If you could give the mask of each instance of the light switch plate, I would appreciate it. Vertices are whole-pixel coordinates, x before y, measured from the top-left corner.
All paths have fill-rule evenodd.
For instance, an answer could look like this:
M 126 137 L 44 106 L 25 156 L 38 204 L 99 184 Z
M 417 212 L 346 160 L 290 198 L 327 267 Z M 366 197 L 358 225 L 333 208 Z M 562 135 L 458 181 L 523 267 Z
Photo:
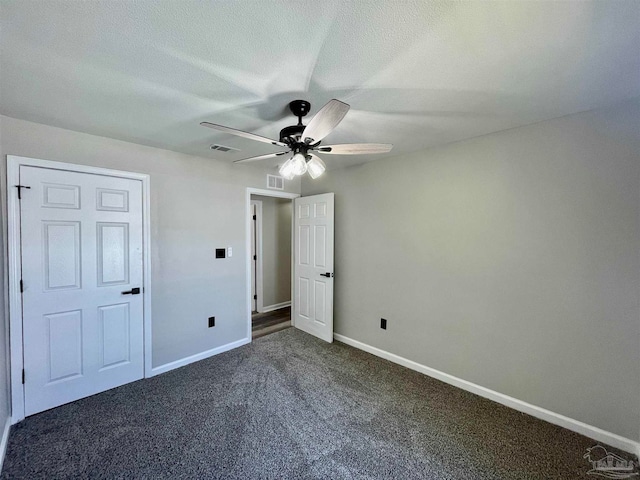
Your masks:
M 233 254 L 232 247 L 228 247 L 227 250 L 227 257 L 232 257 L 232 252 Z

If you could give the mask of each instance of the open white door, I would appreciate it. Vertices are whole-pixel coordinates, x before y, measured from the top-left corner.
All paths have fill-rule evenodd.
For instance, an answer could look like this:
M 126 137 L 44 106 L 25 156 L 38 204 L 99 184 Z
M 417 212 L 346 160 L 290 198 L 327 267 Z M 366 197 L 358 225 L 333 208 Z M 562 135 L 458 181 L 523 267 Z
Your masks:
M 24 186 L 20 202 L 22 269 L 24 283 L 23 304 L 24 402 L 26 416 L 142 378 L 144 373 L 143 354 L 143 298 L 141 290 L 143 277 L 142 196 L 141 181 L 115 177 L 26 166 L 20 166 L 20 183 Z
M 294 309 L 292 313 L 295 327 L 329 342 L 333 342 L 333 278 L 334 256 L 334 193 L 295 198 L 294 206 Z

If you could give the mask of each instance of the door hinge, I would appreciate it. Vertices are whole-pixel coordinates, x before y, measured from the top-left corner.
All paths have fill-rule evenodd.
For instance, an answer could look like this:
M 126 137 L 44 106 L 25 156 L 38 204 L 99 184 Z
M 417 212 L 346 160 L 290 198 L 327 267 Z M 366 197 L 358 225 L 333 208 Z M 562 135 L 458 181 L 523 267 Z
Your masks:
M 253 215 L 253 220 L 257 220 L 257 215 Z
M 24 291 L 24 286 L 23 281 L 24 280 L 20 279 L 20 293 L 23 293 Z
M 25 371 L 26 370 L 22 369 L 22 384 L 25 384 Z
M 20 201 L 21 197 L 21 192 L 23 188 L 26 189 L 31 189 L 31 187 L 29 186 L 19 185 L 15 185 L 15 186 L 18 190 L 18 198 Z
M 253 258 L 253 260 L 257 260 L 257 255 L 254 255 Z
M 253 298 L 255 300 L 257 300 L 257 295 L 254 295 Z

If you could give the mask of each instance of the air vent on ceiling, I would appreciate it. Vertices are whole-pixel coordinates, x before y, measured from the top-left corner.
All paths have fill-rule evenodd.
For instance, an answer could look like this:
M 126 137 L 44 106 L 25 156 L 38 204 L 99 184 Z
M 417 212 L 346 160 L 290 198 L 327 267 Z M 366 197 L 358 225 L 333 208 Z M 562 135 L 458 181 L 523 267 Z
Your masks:
M 239 149 L 217 144 L 212 144 L 209 149 L 222 152 L 227 152 L 231 151 L 235 152 L 240 151 Z
M 268 174 L 267 177 L 267 188 L 271 189 L 282 190 L 284 189 L 284 177 Z

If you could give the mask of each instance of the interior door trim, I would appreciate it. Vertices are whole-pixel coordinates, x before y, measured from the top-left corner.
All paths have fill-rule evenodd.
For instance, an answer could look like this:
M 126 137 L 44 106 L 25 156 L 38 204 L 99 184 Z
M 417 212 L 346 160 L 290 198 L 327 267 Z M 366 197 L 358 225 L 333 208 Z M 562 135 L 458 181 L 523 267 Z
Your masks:
M 262 230 L 263 226 L 262 219 L 262 200 L 251 200 L 251 204 L 255 204 L 256 208 L 255 213 L 256 217 L 254 235 L 255 233 L 255 253 L 257 257 L 255 272 L 255 295 L 257 296 L 256 303 L 256 312 L 263 313 L 264 302 L 263 301 L 263 257 Z
M 247 187 L 245 198 L 245 235 L 246 239 L 245 248 L 247 261 L 246 264 L 246 283 L 247 335 L 246 337 L 248 341 L 252 341 L 252 313 L 251 309 L 252 305 L 251 292 L 251 263 L 250 259 L 251 251 L 251 195 L 256 195 L 288 199 L 293 200 L 301 196 L 301 194 Z M 293 240 L 294 231 L 293 226 L 294 216 L 292 212 L 292 226 L 291 230 L 292 250 L 291 275 L 293 280 L 293 255 L 295 246 Z M 294 306 L 293 289 L 294 285 L 292 281 L 291 288 L 291 306 L 293 311 Z M 293 324 L 293 314 L 292 316 L 292 326 Z
M 11 404 L 11 424 L 17 423 L 25 418 L 24 389 L 22 382 L 23 360 L 22 311 L 22 298 L 20 290 L 21 270 L 20 247 L 20 204 L 18 200 L 18 190 L 14 187 L 19 184 L 19 171 L 21 166 L 29 166 L 80 173 L 84 173 L 138 180 L 142 182 L 143 244 L 143 279 L 142 286 L 143 294 L 144 364 L 144 378 L 152 377 L 151 292 L 150 209 L 150 178 L 148 174 L 122 171 L 83 165 L 44 160 L 11 155 L 7 155 L 7 215 L 8 255 L 8 274 L 9 310 L 8 314 L 10 330 L 9 340 L 10 360 Z

